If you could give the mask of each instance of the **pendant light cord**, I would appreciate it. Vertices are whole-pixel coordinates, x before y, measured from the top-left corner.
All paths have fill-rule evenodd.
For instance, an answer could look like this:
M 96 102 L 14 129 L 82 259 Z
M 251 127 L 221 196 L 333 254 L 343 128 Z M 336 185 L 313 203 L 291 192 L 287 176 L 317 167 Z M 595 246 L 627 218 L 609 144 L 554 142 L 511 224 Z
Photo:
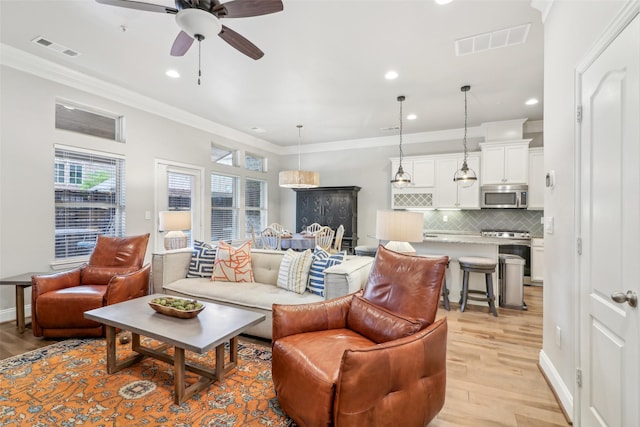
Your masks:
M 298 131 L 298 170 L 301 170 L 301 128 L 304 126 L 300 125 L 297 125 Z
M 403 96 L 398 96 L 397 100 L 400 102 L 399 123 L 400 123 L 399 130 L 399 150 L 400 156 L 399 163 L 399 167 L 402 168 L 403 152 L 402 144 L 403 140 L 403 102 L 406 98 Z
M 463 164 L 466 168 L 467 162 L 467 122 L 468 118 L 467 101 L 467 93 L 470 89 L 470 86 L 462 86 L 461 90 L 464 92 L 464 134 L 463 138 L 464 154 L 464 159 Z

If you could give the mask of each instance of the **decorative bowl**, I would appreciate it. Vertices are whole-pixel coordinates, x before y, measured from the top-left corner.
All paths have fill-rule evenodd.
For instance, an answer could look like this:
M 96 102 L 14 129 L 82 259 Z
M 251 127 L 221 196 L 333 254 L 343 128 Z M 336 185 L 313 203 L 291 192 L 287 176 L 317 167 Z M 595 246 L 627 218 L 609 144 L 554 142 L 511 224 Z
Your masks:
M 149 301 L 149 305 L 157 312 L 165 315 L 186 319 L 195 317 L 206 307 L 195 300 L 169 297 L 161 297 Z M 169 304 L 177 302 L 184 302 L 185 304 L 189 303 L 196 304 L 200 304 L 200 308 L 188 309 L 181 309 L 168 305 L 159 304 L 164 299 L 165 304 Z

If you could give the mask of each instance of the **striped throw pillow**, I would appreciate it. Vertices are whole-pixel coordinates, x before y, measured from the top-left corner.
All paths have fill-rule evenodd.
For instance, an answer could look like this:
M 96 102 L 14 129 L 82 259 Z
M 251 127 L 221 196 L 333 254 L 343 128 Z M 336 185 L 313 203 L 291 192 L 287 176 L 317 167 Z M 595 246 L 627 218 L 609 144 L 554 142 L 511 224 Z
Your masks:
M 297 252 L 289 248 L 285 253 L 281 262 L 277 282 L 277 286 L 297 293 L 302 294 L 306 291 L 310 268 L 312 260 L 312 254 L 309 249 L 302 252 Z
M 194 240 L 193 250 L 186 278 L 210 278 L 212 275 L 214 263 L 216 255 L 216 249 L 205 242 Z
M 314 251 L 309 274 L 309 281 L 308 288 L 310 292 L 321 296 L 325 296 L 325 286 L 324 271 L 329 267 L 340 264 L 344 261 L 346 255 L 346 251 L 343 251 L 336 254 L 330 254 L 317 245 Z

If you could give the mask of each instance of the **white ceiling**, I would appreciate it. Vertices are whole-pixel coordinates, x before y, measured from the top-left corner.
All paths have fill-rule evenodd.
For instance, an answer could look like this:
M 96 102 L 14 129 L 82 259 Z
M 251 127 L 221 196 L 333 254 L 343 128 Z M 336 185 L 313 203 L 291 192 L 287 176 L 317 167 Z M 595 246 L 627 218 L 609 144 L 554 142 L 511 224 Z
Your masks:
M 432 0 L 283 0 L 284 12 L 264 16 L 222 20 L 224 24 L 249 39 L 266 53 L 259 61 L 251 60 L 216 37 L 202 42 L 202 85 L 197 85 L 198 51 L 196 42 L 183 58 L 168 55 L 179 29 L 173 15 L 141 11 L 99 4 L 92 0 L 0 0 L 1 42 L 72 69 L 137 92 L 247 134 L 283 147 L 298 144 L 297 124 L 303 124 L 302 144 L 310 144 L 396 135 L 399 122 L 398 95 L 405 95 L 404 112 L 417 114 L 417 120 L 404 122 L 404 134 L 463 128 L 464 97 L 459 87 L 469 83 L 469 127 L 485 122 L 523 118 L 542 120 L 543 102 L 543 36 L 540 12 L 532 8 L 530 0 L 457 0 L 441 7 Z M 526 43 L 459 57 L 455 56 L 454 40 L 528 23 L 532 24 Z M 81 53 L 73 59 L 31 42 L 38 35 Z M 386 81 L 383 74 L 392 69 L 400 74 L 395 81 Z M 181 78 L 171 79 L 164 75 L 170 67 L 179 71 Z M 525 101 L 533 96 L 542 102 L 534 106 L 525 106 Z M 171 0 L 148 0 L 152 3 L 175 6 Z M 251 128 L 262 128 L 264 133 L 255 133 Z

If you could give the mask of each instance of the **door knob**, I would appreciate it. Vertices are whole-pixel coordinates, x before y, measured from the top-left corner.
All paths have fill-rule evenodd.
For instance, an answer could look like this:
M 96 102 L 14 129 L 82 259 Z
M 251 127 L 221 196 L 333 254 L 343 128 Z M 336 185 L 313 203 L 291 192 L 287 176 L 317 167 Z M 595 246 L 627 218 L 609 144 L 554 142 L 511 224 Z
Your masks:
M 611 299 L 618 303 L 622 303 L 626 302 L 632 307 L 637 307 L 638 299 L 636 293 L 630 290 L 628 290 L 626 294 L 621 292 L 615 292 L 611 294 Z

